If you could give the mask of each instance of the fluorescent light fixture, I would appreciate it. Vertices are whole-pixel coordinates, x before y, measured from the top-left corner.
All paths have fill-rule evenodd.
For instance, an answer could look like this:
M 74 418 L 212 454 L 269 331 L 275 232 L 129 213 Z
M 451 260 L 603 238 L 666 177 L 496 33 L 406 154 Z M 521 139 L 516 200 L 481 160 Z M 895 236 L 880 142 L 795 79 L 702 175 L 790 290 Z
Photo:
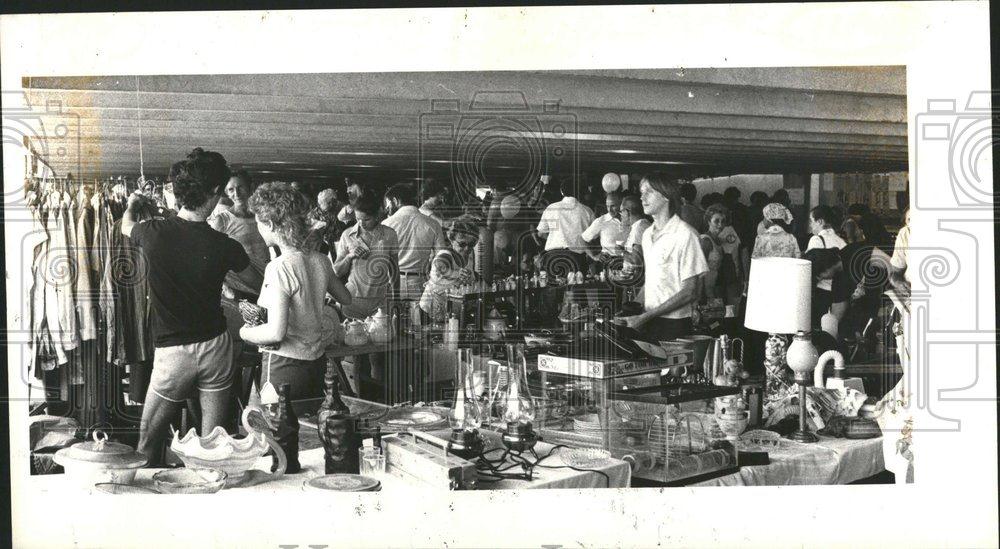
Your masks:
M 358 156 L 392 156 L 394 153 L 374 152 L 364 152 L 356 151 L 358 152 L 340 151 L 311 151 L 307 154 L 322 155 L 335 155 Z
M 633 163 L 650 164 L 678 165 L 690 164 L 689 162 L 669 161 L 664 161 L 642 160 L 623 160 L 623 162 Z
M 605 152 L 619 154 L 636 154 L 640 153 L 640 151 L 629 149 L 619 149 L 615 150 L 611 150 L 603 151 L 600 152 Z

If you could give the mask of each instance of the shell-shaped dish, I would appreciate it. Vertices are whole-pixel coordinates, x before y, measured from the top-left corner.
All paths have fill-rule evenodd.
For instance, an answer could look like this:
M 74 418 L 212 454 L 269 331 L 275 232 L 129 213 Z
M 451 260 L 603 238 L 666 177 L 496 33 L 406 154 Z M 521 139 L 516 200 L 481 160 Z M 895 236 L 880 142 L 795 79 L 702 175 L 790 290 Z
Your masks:
M 216 469 L 224 472 L 233 480 L 240 478 L 247 471 L 252 469 L 257 460 L 267 452 L 269 446 L 264 433 L 254 432 L 245 437 L 235 439 L 221 427 L 217 427 L 205 437 L 199 437 L 192 428 L 182 439 L 176 431 L 170 449 L 178 455 L 187 467 L 192 467 Z

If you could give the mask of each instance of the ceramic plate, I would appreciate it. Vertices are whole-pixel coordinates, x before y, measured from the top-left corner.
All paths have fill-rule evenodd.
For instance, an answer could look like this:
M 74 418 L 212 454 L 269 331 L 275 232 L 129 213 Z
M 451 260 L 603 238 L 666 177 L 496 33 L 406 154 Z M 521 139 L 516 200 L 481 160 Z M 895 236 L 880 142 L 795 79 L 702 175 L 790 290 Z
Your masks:
M 305 483 L 307 487 L 315 489 L 343 492 L 354 492 L 377 491 L 380 489 L 381 485 L 379 481 L 373 478 L 360 475 L 348 474 L 332 474 L 313 478 Z

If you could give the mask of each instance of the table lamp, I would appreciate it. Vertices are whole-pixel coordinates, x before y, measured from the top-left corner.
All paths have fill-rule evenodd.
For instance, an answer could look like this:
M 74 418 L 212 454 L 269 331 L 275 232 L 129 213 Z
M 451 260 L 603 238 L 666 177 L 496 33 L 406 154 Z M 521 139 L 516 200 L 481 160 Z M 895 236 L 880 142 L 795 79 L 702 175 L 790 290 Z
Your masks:
M 788 436 L 791 440 L 808 443 L 818 441 L 818 437 L 806 430 L 806 384 L 810 379 L 817 365 L 818 353 L 810 340 L 811 318 L 812 267 L 810 261 L 790 258 L 760 258 L 751 260 L 745 321 L 746 328 L 771 334 L 795 334 L 786 354 L 787 364 L 795 374 L 795 380 L 799 387 L 799 429 Z

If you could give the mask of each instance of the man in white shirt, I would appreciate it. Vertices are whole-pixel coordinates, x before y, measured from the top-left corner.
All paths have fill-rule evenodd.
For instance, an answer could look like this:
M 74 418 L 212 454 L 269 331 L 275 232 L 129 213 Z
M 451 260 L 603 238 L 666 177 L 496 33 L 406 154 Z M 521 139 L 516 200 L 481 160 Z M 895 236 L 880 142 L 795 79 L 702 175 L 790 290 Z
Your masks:
M 404 299 L 419 299 L 427 282 L 430 261 L 437 249 L 445 248 L 445 240 L 441 224 L 420 212 L 416 206 L 417 192 L 410 183 L 397 183 L 387 190 L 385 196 L 386 211 L 391 214 L 382 223 L 395 231 L 398 239 L 399 296 Z
M 907 274 L 908 258 L 908 242 L 910 234 L 910 225 L 909 227 L 910 215 L 908 208 L 904 213 L 904 225 L 899 231 L 896 237 L 892 256 L 890 262 L 889 282 L 893 289 L 900 298 L 902 305 L 908 310 L 911 290 L 909 278 Z
M 653 218 L 652 226 L 642 233 L 641 243 L 645 268 L 644 297 L 646 311 L 639 315 L 623 317 L 618 320 L 642 332 L 646 338 L 654 341 L 674 339 L 693 333 L 692 308 L 698 297 L 699 276 L 708 271 L 708 265 L 700 244 L 697 232 L 679 217 L 681 202 L 678 183 L 662 175 L 654 174 L 643 178 L 640 184 L 641 201 L 644 212 Z
M 443 220 L 436 214 L 436 210 L 444 203 L 445 189 L 443 185 L 432 179 L 428 179 L 421 182 L 420 191 L 420 197 L 421 205 L 419 212 L 425 215 L 436 221 L 443 226 Z
M 544 248 L 545 252 L 542 258 L 542 270 L 553 271 L 550 265 L 558 262 L 557 257 L 566 257 L 572 262 L 574 271 L 583 271 L 587 265 L 586 257 L 587 245 L 582 236 L 594 220 L 594 213 L 589 207 L 579 202 L 575 197 L 575 183 L 570 177 L 562 181 L 560 188 L 563 198 L 558 202 L 549 205 L 543 212 L 537 228 L 537 233 L 545 238 Z M 555 271 L 565 270 L 565 265 L 560 265 Z
M 595 219 L 582 234 L 583 241 L 591 242 L 599 238 L 599 252 L 592 248 L 588 249 L 588 254 L 593 261 L 604 264 L 614 257 L 621 256 L 623 243 L 627 237 L 627 230 L 620 217 L 620 210 L 622 199 L 620 193 L 613 192 L 606 195 L 606 203 L 607 213 Z
M 346 205 L 338 211 L 337 219 L 347 226 L 353 225 L 356 221 L 353 209 L 351 203 L 359 198 L 362 193 L 362 189 L 360 183 L 354 179 L 346 178 L 346 191 L 348 200 Z

